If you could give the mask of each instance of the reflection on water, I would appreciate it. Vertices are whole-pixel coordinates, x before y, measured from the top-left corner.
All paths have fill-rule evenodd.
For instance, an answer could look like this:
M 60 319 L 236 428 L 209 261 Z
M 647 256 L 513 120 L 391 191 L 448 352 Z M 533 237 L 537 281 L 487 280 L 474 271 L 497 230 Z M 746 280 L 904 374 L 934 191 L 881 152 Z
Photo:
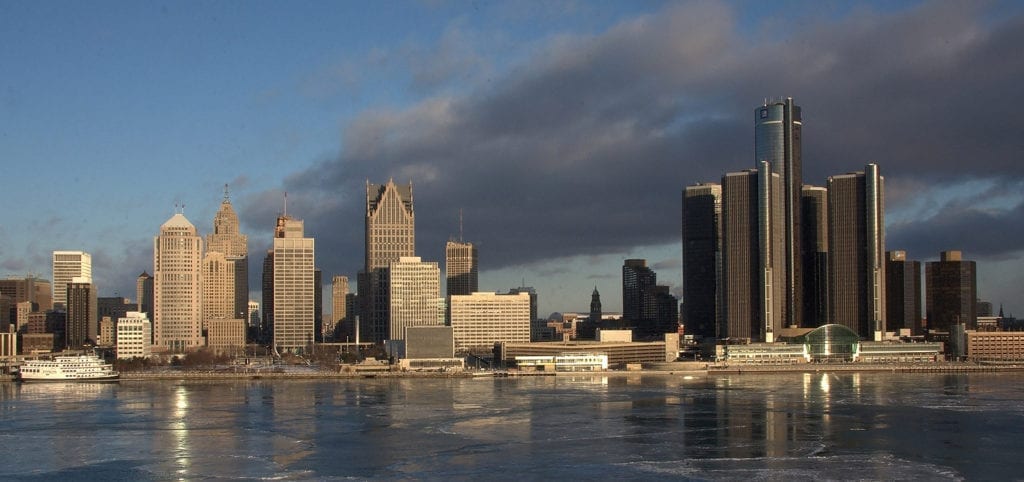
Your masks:
M 933 375 L 804 373 L 682 378 L 650 375 L 543 377 L 496 379 L 408 379 L 386 380 L 189 382 L 124 382 L 113 384 L 0 385 L 0 450 L 19 454 L 18 462 L 0 467 L 0 478 L 119 479 L 279 478 L 299 479 L 346 478 L 615 478 L 869 478 L 1007 478 L 1020 472 L 1021 428 L 1024 424 L 1024 374 Z

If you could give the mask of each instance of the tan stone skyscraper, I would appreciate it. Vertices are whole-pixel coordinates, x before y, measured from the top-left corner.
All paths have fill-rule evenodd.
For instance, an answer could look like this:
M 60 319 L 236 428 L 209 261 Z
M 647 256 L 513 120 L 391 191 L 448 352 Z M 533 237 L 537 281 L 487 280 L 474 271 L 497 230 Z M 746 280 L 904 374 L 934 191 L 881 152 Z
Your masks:
M 182 353 L 203 346 L 201 298 L 201 265 L 203 249 L 203 241 L 193 224 L 188 221 L 182 213 L 177 213 L 161 226 L 159 235 L 154 238 L 154 348 L 175 353 Z
M 360 331 L 362 339 L 379 342 L 387 338 L 389 303 L 387 297 L 386 271 L 391 263 L 398 261 L 403 257 L 413 257 L 415 252 L 415 224 L 412 185 L 398 186 L 390 179 L 387 184 L 366 184 L 365 269 L 360 273 L 358 286 L 361 309 Z
M 315 320 L 314 239 L 305 237 L 303 221 L 285 215 L 278 217 L 273 245 L 273 347 L 280 353 L 289 352 L 299 354 L 309 353 L 314 340 Z
M 248 280 L 248 263 L 247 236 L 240 233 L 240 222 L 229 199 L 227 185 L 225 185 L 224 197 L 220 207 L 214 218 L 213 225 L 213 232 L 206 237 L 206 252 L 221 252 L 227 260 L 233 263 L 234 275 L 232 298 L 233 296 L 232 318 L 241 319 L 247 319 L 249 293 Z
M 346 276 L 339 276 L 337 275 L 332 278 L 332 316 L 329 325 L 325 322 L 325 331 L 333 334 L 337 328 L 338 324 L 343 322 L 348 317 L 346 300 L 349 293 L 349 278 Z
M 210 320 L 236 319 L 235 312 L 235 276 L 236 272 L 234 261 L 227 259 L 223 253 L 218 251 L 207 251 L 203 258 L 202 267 L 202 301 L 203 313 L 202 322 L 203 328 L 207 330 Z
M 443 314 L 440 310 L 442 303 L 440 295 L 440 271 L 436 262 L 424 262 L 418 257 L 403 257 L 391 263 L 387 272 L 387 279 L 389 307 L 388 332 L 386 340 L 405 340 L 405 328 L 412 326 L 435 326 L 444 324 Z

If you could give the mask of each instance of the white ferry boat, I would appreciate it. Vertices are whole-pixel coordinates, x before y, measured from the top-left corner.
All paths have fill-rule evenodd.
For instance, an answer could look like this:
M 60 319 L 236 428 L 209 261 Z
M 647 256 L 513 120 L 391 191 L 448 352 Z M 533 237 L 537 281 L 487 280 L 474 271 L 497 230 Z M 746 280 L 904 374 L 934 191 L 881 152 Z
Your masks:
M 27 360 L 19 369 L 18 379 L 24 382 L 35 381 L 74 382 L 116 381 L 120 375 L 113 368 L 111 364 L 104 363 L 97 355 L 80 355 L 78 356 L 58 356 L 50 360 Z

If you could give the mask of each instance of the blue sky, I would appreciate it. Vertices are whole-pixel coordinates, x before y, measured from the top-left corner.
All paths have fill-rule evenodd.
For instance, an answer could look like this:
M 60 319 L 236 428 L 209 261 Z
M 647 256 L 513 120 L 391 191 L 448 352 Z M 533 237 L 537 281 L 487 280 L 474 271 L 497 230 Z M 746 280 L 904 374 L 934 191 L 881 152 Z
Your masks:
M 56 248 L 91 251 L 102 295 L 134 296 L 133 277 L 152 268 L 152 238 L 180 201 L 188 218 L 207 234 L 226 182 L 249 237 L 254 277 L 287 190 L 290 210 L 318 240 L 318 263 L 326 275 L 355 275 L 362 260 L 363 183 L 412 180 L 416 197 L 418 255 L 443 262 L 443 241 L 458 231 L 458 209 L 464 209 L 465 238 L 481 245 L 481 289 L 505 290 L 525 282 L 538 288 L 542 312 L 584 310 L 596 285 L 609 312 L 621 307 L 620 269 L 623 258 L 647 258 L 664 282 L 680 293 L 679 194 L 683 186 L 752 166 L 752 109 L 766 97 L 792 95 L 805 111 L 804 182 L 822 185 L 826 177 L 877 162 L 887 179 L 888 249 L 906 249 L 915 260 L 934 260 L 940 249 L 958 249 L 979 262 L 979 295 L 1021 314 L 1022 204 L 1024 117 L 1021 102 L 1023 9 L 1014 2 L 959 3 L 849 2 L 420 2 L 0 2 L 0 158 L 5 169 L 0 186 L 0 275 L 50 274 L 49 255 Z

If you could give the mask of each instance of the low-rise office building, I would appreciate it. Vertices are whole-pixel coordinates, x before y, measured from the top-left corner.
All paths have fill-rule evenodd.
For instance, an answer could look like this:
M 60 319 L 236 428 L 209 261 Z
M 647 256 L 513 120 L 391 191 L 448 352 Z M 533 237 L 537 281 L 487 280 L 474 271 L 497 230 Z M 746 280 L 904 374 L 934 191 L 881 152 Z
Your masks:
M 967 358 L 971 361 L 1024 361 L 1024 332 L 996 332 L 966 331 Z
M 605 354 L 608 358 L 608 367 L 624 367 L 628 364 L 659 363 L 677 360 L 679 353 L 679 335 L 675 333 L 664 334 L 664 341 L 650 342 L 615 342 L 577 341 L 522 343 L 496 343 L 495 348 L 495 358 L 507 362 L 513 362 L 518 356 L 555 356 L 571 354 Z

